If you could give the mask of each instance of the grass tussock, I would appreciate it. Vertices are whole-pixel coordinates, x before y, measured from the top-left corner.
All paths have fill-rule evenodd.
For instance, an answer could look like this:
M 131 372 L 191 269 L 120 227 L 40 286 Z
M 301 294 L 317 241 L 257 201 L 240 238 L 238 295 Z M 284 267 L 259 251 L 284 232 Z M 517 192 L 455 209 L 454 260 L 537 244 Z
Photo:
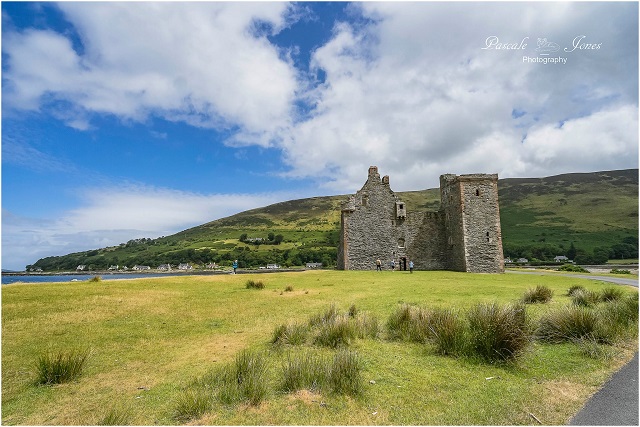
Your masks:
M 245 285 L 246 289 L 263 289 L 265 288 L 265 284 L 261 281 L 256 281 L 252 279 L 248 279 Z
M 434 343 L 438 354 L 451 356 L 455 357 L 462 356 L 467 353 L 468 333 L 468 328 L 463 318 L 455 309 L 446 308 L 437 309 L 432 312 L 430 327 L 433 343 Z
M 37 359 L 36 366 L 37 372 L 36 383 L 42 385 L 48 385 L 65 383 L 73 380 L 79 377 L 82 373 L 89 355 L 89 350 L 73 350 L 69 351 L 48 352 L 43 354 Z
M 99 422 L 98 421 L 97 425 L 108 426 L 123 426 L 132 424 L 132 416 L 130 408 L 114 407 L 109 409 Z
M 319 390 L 326 386 L 328 375 L 328 364 L 326 359 L 309 351 L 295 355 L 288 353 L 281 370 L 281 382 L 280 389 L 285 392 L 293 392 L 304 389 L 311 390 Z
M 361 367 L 362 363 L 358 354 L 343 348 L 335 354 L 329 371 L 328 380 L 330 389 L 333 393 L 350 395 L 355 396 L 361 394 L 363 390 L 363 382 L 361 372 Z
M 327 310 L 310 317 L 306 324 L 283 324 L 276 327 L 272 334 L 271 343 L 275 345 L 303 345 L 310 341 L 316 345 L 333 348 L 351 345 L 356 339 L 377 338 L 380 331 L 379 323 L 377 318 L 365 312 L 358 311 L 353 304 L 348 313 L 341 313 L 333 303 Z
M 271 343 L 277 345 L 303 345 L 307 340 L 309 333 L 309 327 L 304 324 L 284 324 L 277 327 L 274 331 L 272 336 Z
M 92 282 L 97 283 L 102 281 L 102 277 L 98 275 L 96 275 L 89 279 L 88 278 L 88 282 Z
M 284 292 L 293 292 L 294 290 L 293 286 L 291 285 L 287 285 L 284 290 Z
M 186 422 L 200 417 L 210 410 L 212 407 L 213 396 L 205 390 L 198 390 L 186 390 L 178 395 L 176 403 L 174 417 L 177 421 Z
M 558 343 L 570 341 L 577 341 L 583 338 L 594 334 L 597 326 L 598 317 L 594 311 L 587 307 L 576 305 L 563 307 L 545 314 L 540 318 L 535 334 L 537 338 L 543 341 L 553 343 Z
M 239 401 L 246 401 L 253 405 L 257 405 L 267 397 L 268 391 L 267 372 L 268 366 L 266 357 L 262 354 L 255 353 L 248 350 L 242 350 L 236 357 L 234 363 L 227 366 L 223 371 L 223 381 L 219 396 L 221 401 L 225 403 L 235 403 Z
M 620 287 L 607 287 L 601 291 L 600 297 L 601 301 L 607 302 L 620 300 L 624 297 L 625 293 Z
M 425 342 L 430 336 L 430 312 L 423 308 L 404 303 L 393 312 L 389 317 L 386 324 L 387 331 L 389 339 L 394 340 L 421 342 Z
M 522 302 L 526 304 L 546 303 L 550 302 L 553 296 L 553 291 L 548 287 L 543 285 L 539 285 L 534 289 L 528 289 L 522 298 Z
M 568 290 L 566 295 L 570 297 L 572 297 L 575 293 L 579 292 L 583 292 L 587 290 L 586 289 L 584 286 L 580 285 L 572 285 Z
M 503 361 L 515 359 L 525 351 L 530 342 L 530 337 L 525 308 L 524 304 L 514 304 L 500 305 L 496 303 L 484 303 L 473 306 L 467 314 L 469 324 L 469 346 L 473 354 L 489 361 Z
M 576 306 L 588 307 L 592 307 L 598 304 L 601 300 L 601 294 L 590 290 L 580 290 L 574 292 L 571 296 L 572 303 Z

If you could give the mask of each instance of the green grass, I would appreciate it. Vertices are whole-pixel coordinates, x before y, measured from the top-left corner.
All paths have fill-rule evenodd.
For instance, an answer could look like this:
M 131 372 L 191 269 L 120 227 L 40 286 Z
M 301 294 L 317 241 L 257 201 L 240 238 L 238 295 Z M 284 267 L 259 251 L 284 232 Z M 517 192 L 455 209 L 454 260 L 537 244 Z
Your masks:
M 550 303 L 526 306 L 533 322 L 549 312 L 571 304 L 565 290 L 577 283 L 598 294 L 610 284 L 561 276 L 483 275 L 449 272 L 421 272 L 393 274 L 370 272 L 313 271 L 289 274 L 171 277 L 89 283 L 26 284 L 2 286 L 2 424 L 59 425 L 95 424 L 105 417 L 105 410 L 120 402 L 129 402 L 128 424 L 176 424 L 180 399 L 184 399 L 182 414 L 190 423 L 216 425 L 344 425 L 348 424 L 441 425 L 531 424 L 531 412 L 546 424 L 564 424 L 610 375 L 628 359 L 637 345 L 637 335 L 626 338 L 625 345 L 599 343 L 616 352 L 617 357 L 593 357 L 599 350 L 582 351 L 576 343 L 549 344 L 538 342 L 511 364 L 492 364 L 463 357 L 442 356 L 436 344 L 387 340 L 384 321 L 379 323 L 377 338 L 356 336 L 343 351 L 357 354 L 357 392 L 347 396 L 306 384 L 299 391 L 281 393 L 282 367 L 289 353 L 309 352 L 331 362 L 341 350 L 314 345 L 310 335 L 302 346 L 275 346 L 270 342 L 278 325 L 309 325 L 309 320 L 346 316 L 354 321 L 365 316 L 386 320 L 402 303 L 435 311 L 452 309 L 458 316 L 477 304 L 509 304 L 519 299 L 526 290 L 544 282 L 556 295 Z M 63 350 L 78 347 L 92 349 L 90 361 L 76 380 L 54 387 L 35 386 L 34 362 L 47 349 Z M 243 351 L 264 355 L 266 394 L 242 398 L 226 404 L 219 398 L 225 374 Z M 248 279 L 264 281 L 266 288 L 258 293 L 245 289 Z M 637 295 L 635 287 L 621 287 L 626 294 Z M 280 295 L 288 284 L 297 290 Z M 348 379 L 350 370 L 347 365 L 340 369 Z M 626 297 L 609 305 L 634 300 Z M 624 319 L 624 307 L 616 308 Z M 355 304 L 354 317 L 347 314 Z M 184 395 L 190 390 L 202 394 Z

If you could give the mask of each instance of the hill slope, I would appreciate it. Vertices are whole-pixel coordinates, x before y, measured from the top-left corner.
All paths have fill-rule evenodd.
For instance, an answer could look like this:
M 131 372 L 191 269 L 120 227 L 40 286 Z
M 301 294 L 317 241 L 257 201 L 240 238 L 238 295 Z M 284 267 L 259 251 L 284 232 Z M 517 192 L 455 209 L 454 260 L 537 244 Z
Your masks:
M 160 264 L 188 262 L 198 264 L 213 262 L 224 264 L 238 258 L 242 267 L 256 266 L 271 263 L 298 265 L 311 261 L 334 264 L 340 224 L 340 207 L 347 195 L 310 198 L 283 202 L 247 211 L 198 226 L 173 235 L 156 239 L 136 239 L 117 246 L 38 260 L 32 267 L 39 267 L 46 271 L 75 269 L 76 265 L 83 264 L 96 269 L 105 269 L 111 265 L 128 265 L 141 264 L 155 267 Z M 556 255 L 567 254 L 572 242 L 586 263 L 595 252 L 606 253 L 610 256 L 637 257 L 638 217 L 638 169 L 613 171 L 567 174 L 543 178 L 515 178 L 498 180 L 503 238 L 505 256 L 547 259 Z M 407 205 L 408 210 L 438 210 L 440 202 L 439 189 L 397 193 Z

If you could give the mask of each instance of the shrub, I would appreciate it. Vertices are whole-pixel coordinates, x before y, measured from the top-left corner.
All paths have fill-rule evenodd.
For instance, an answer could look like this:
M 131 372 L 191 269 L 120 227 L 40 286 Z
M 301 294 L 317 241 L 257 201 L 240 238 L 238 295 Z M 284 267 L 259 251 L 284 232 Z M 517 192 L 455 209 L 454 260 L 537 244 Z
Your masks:
M 573 305 L 564 307 L 547 313 L 541 317 L 535 332 L 536 337 L 544 341 L 555 343 L 570 341 L 576 341 L 584 337 L 593 336 L 596 330 L 598 321 L 598 317 L 594 311 L 586 307 Z
M 286 392 L 292 392 L 303 389 L 313 390 L 322 388 L 326 385 L 328 376 L 328 364 L 326 360 L 320 356 L 317 356 L 309 352 L 305 352 L 293 357 L 290 352 L 285 362 L 282 367 L 282 380 L 281 389 Z
M 95 276 L 94 276 L 87 281 L 89 282 L 101 282 L 102 280 L 101 276 L 97 275 Z
M 611 272 L 609 273 L 614 274 L 631 274 L 631 271 L 629 270 L 617 269 L 613 269 L 609 271 Z
M 471 308 L 468 314 L 470 341 L 469 339 L 470 351 L 488 361 L 499 361 L 513 359 L 523 353 L 530 341 L 526 316 L 525 306 L 521 304 L 516 304 L 501 306 L 496 303 L 490 304 L 478 304 Z
M 580 285 L 574 285 L 570 287 L 567 292 L 567 296 L 571 297 L 572 296 L 576 293 L 580 291 L 583 292 L 587 289 Z
M 272 344 L 283 345 L 301 345 L 305 343 L 309 332 L 308 326 L 304 325 L 296 324 L 284 325 L 285 324 L 279 326 L 274 330 L 271 342 Z
M 263 289 L 265 288 L 265 284 L 261 281 L 255 281 L 251 279 L 249 279 L 246 283 L 246 288 L 249 289 Z
M 603 301 L 615 301 L 620 299 L 624 296 L 624 292 L 621 288 L 617 287 L 607 287 L 601 291 L 600 299 Z
M 551 289 L 546 286 L 542 285 L 538 285 L 535 289 L 528 289 L 525 293 L 522 299 L 523 303 L 527 304 L 544 303 L 548 302 L 552 299 L 553 293 Z
M 558 271 L 579 272 L 584 273 L 588 273 L 589 271 L 578 265 L 572 264 L 565 264 L 557 269 Z
M 60 351 L 56 353 L 48 352 L 39 357 L 36 364 L 37 370 L 37 377 L 36 382 L 43 385 L 58 384 L 68 382 L 73 380 L 81 375 L 89 353 L 88 349 L 83 351 L 72 351 L 66 352 Z
M 333 361 L 329 370 L 328 379 L 329 386 L 332 392 L 338 394 L 345 394 L 354 396 L 361 394 L 363 388 L 363 384 L 361 376 L 361 363 L 357 353 L 346 350 L 340 350 L 334 356 Z
M 466 325 L 459 315 L 453 309 L 437 309 L 432 312 L 431 321 L 431 336 L 433 341 L 436 346 L 436 350 L 440 355 L 461 356 L 465 354 L 468 340 L 468 333 Z
M 176 420 L 183 422 L 199 417 L 211 409 L 212 403 L 212 398 L 211 394 L 203 390 L 186 390 L 178 396 L 174 416 Z
M 347 315 L 339 315 L 336 317 L 319 325 L 319 330 L 313 342 L 318 345 L 334 348 L 344 345 L 348 345 L 357 337 L 356 328 L 354 324 Z
M 571 298 L 574 305 L 579 306 L 588 307 L 592 307 L 600 302 L 600 294 L 596 292 L 588 290 L 582 291 L 576 291 L 572 294 Z

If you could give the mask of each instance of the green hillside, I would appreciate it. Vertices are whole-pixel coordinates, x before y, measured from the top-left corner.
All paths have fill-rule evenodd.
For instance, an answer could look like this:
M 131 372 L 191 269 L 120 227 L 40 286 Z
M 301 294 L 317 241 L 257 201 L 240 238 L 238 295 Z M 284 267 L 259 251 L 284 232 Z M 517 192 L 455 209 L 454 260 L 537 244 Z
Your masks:
M 340 206 L 348 196 L 342 195 L 286 201 L 220 219 L 165 237 L 154 239 L 137 239 L 112 247 L 42 259 L 27 268 L 41 268 L 46 271 L 72 270 L 82 263 L 93 269 L 105 269 L 112 265 L 120 266 L 174 264 L 189 262 L 198 265 L 215 262 L 219 265 L 228 265 L 237 258 L 243 268 L 275 263 L 282 265 L 302 265 L 306 262 L 323 262 L 326 266 L 335 264 L 339 236 Z M 638 236 L 638 169 L 560 175 L 546 178 L 520 178 L 499 180 L 499 195 L 505 256 L 544 260 L 559 255 L 568 255 L 572 242 L 577 252 L 577 258 L 585 263 L 603 262 L 603 258 L 637 258 Z M 439 206 L 439 189 L 397 193 L 407 205 L 408 211 L 437 210 Z

